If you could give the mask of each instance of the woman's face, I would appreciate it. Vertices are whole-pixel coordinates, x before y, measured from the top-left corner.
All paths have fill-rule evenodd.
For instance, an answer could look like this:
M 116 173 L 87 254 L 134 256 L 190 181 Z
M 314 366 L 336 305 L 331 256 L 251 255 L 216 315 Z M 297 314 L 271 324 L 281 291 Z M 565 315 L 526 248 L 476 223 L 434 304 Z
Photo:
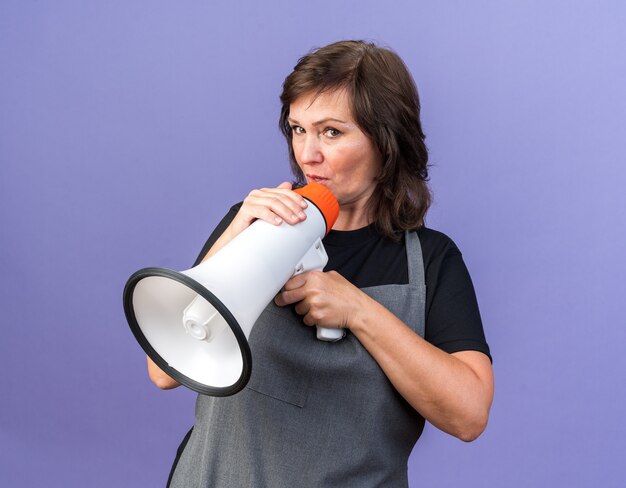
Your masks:
M 350 107 L 349 98 L 344 89 L 322 93 L 316 97 L 314 93 L 302 95 L 290 105 L 289 122 L 292 128 L 292 145 L 296 161 L 308 181 L 316 181 L 328 187 L 334 194 L 342 207 L 365 208 L 365 204 L 376 186 L 376 179 L 381 169 L 381 157 L 372 142 L 355 123 Z

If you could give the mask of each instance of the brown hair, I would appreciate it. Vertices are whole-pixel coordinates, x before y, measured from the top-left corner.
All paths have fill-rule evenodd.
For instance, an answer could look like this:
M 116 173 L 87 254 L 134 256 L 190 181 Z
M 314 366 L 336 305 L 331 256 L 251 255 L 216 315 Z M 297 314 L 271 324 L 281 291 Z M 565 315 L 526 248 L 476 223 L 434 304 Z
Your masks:
M 400 237 L 402 231 L 416 229 L 424 225 L 424 217 L 430 205 L 431 195 L 428 185 L 428 155 L 420 120 L 420 105 L 415 82 L 401 58 L 391 50 L 361 41 L 340 41 L 312 51 L 300 59 L 289 76 L 285 79 L 280 99 L 282 104 L 279 125 L 288 142 L 291 168 L 299 184 L 305 184 L 305 178 L 296 161 L 291 143 L 293 132 L 288 121 L 290 106 L 300 96 L 311 92 L 320 93 L 344 88 L 350 97 L 353 117 L 360 128 L 372 141 L 382 157 L 382 167 L 375 190 L 368 203 L 368 210 L 378 231 L 395 239 Z

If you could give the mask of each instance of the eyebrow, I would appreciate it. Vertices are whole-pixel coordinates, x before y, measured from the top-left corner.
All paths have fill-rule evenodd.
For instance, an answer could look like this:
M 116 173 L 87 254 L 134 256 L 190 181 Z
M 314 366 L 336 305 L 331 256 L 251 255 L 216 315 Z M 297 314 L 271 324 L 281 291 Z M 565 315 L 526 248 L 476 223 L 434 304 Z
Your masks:
M 338 122 L 342 124 L 348 124 L 348 122 L 343 120 L 330 117 L 329 117 L 316 122 L 315 122 L 311 125 L 316 126 L 317 126 L 325 124 L 329 122 Z M 299 124 L 300 124 L 298 121 L 290 117 L 288 117 L 288 121 L 292 123 Z

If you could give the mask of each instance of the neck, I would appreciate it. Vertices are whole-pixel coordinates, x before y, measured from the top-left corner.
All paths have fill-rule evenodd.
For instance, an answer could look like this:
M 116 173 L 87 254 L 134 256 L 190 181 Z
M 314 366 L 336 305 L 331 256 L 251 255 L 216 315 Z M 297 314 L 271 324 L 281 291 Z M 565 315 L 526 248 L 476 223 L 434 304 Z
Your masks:
M 353 204 L 351 205 L 345 205 L 340 207 L 340 211 L 337 219 L 333 227 L 334 230 L 344 231 L 355 230 L 366 226 L 370 224 L 372 219 L 364 204 Z

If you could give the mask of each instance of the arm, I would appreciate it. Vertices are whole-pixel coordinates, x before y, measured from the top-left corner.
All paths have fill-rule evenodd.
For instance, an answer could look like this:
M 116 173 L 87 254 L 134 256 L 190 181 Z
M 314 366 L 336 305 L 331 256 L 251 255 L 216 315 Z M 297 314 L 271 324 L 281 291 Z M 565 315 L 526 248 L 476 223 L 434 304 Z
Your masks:
M 168 375 L 156 365 L 149 356 L 146 356 L 149 376 L 151 380 L 159 389 L 166 390 L 172 389 L 181 385 L 179 383 Z
M 291 190 L 292 186 L 289 182 L 284 182 L 275 188 L 266 188 L 252 191 L 246 198 L 237 214 L 228 226 L 211 247 L 202 259 L 203 262 L 227 244 L 253 222 L 259 218 L 275 225 L 280 225 L 283 221 L 293 225 L 303 220 L 307 217 L 301 210 L 308 206 L 303 197 Z M 168 390 L 181 385 L 162 370 L 147 356 L 148 371 L 150 379 L 159 389 Z
M 489 358 L 479 351 L 465 351 L 449 354 L 432 345 L 420 337 L 384 307 L 362 293 L 362 307 L 354 312 L 353 318 L 350 322 L 350 329 L 379 364 L 398 392 L 431 423 L 440 429 L 465 441 L 471 441 L 477 438 L 486 427 L 494 390 L 493 374 Z
M 296 312 L 303 315 L 304 324 L 331 327 L 341 326 L 350 329 L 377 362 L 397 390 L 415 410 L 435 426 L 465 441 L 475 440 L 485 428 L 493 396 L 493 375 L 489 358 L 481 352 L 467 351 L 449 354 L 432 345 L 420 337 L 382 305 L 372 299 L 337 273 L 332 271 L 327 273 L 311 272 L 294 277 L 286 285 L 284 291 L 277 296 L 276 303 L 280 306 L 296 302 Z

